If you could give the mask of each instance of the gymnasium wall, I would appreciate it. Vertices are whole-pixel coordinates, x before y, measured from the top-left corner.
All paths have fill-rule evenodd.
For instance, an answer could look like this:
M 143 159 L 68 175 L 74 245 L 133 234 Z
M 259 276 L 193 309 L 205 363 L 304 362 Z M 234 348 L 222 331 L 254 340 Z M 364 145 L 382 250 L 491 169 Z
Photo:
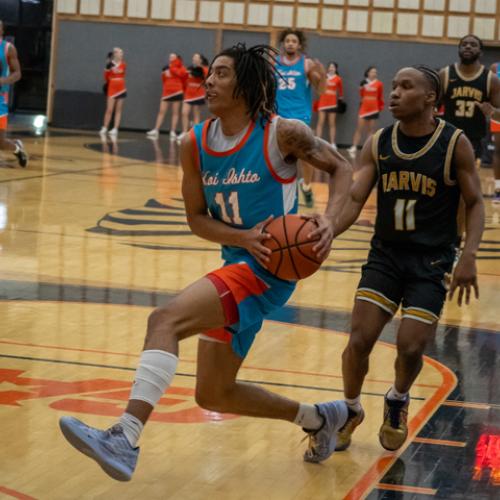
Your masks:
M 214 57 L 216 45 L 216 31 L 207 29 L 61 20 L 59 24 L 56 57 L 55 90 L 55 109 L 64 94 L 64 108 L 89 108 L 93 111 L 100 107 L 89 122 L 82 119 L 82 128 L 99 128 L 104 98 L 101 93 L 103 68 L 106 54 L 114 45 L 124 49 L 128 66 L 127 86 L 128 92 L 122 123 L 123 128 L 147 129 L 152 127 L 157 113 L 161 90 L 160 71 L 170 52 L 179 52 L 188 62 L 193 52 L 201 51 L 209 58 Z M 308 53 L 326 63 L 330 60 L 337 60 L 344 82 L 348 112 L 338 118 L 338 144 L 350 144 L 355 125 L 358 102 L 358 85 L 367 66 L 376 65 L 385 87 L 385 96 L 388 101 L 391 80 L 396 69 L 406 65 L 422 63 L 438 68 L 457 59 L 457 47 L 452 45 L 411 42 L 341 38 L 308 34 Z M 248 44 L 269 43 L 269 33 L 261 32 L 223 30 L 222 35 L 222 47 L 228 46 L 243 40 Z M 485 51 L 485 62 L 492 62 L 500 57 L 499 49 Z M 96 105 L 82 105 L 82 95 L 87 95 Z M 390 122 L 390 115 L 386 110 L 382 115 L 380 125 Z M 56 113 L 55 125 L 76 126 L 60 120 L 60 114 Z M 164 128 L 168 128 L 168 115 Z

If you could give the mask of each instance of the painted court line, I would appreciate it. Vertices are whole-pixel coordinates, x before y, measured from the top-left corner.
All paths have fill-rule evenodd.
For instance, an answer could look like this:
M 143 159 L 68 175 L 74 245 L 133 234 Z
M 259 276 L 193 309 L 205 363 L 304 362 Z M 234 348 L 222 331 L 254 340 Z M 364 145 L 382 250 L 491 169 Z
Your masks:
M 466 446 L 466 442 L 462 442 L 456 441 L 446 440 L 427 438 L 419 437 L 415 437 L 413 440 L 414 443 L 418 443 L 436 445 L 443 446 L 460 447 L 464 447 Z
M 437 492 L 437 489 L 418 487 L 404 485 L 400 485 L 384 483 L 377 484 L 377 488 L 380 489 L 398 492 L 411 493 L 422 494 L 434 496 Z
M 90 353 L 115 355 L 129 357 L 138 358 L 140 354 L 134 354 L 123 352 L 111 351 L 83 348 L 79 348 L 22 342 L 5 339 L 0 339 L 0 344 L 15 345 L 19 346 L 60 350 L 72 352 L 86 352 Z M 295 370 L 272 368 L 258 367 L 243 364 L 242 369 L 268 372 L 285 373 L 301 375 L 322 377 L 338 379 L 342 379 L 342 376 L 333 374 Z M 393 384 L 391 380 L 373 379 L 367 378 L 365 382 L 389 384 Z M 418 384 L 418 383 L 413 386 L 436 389 L 439 386 L 428 384 Z M 196 359 L 180 358 L 180 361 L 188 363 L 196 363 Z

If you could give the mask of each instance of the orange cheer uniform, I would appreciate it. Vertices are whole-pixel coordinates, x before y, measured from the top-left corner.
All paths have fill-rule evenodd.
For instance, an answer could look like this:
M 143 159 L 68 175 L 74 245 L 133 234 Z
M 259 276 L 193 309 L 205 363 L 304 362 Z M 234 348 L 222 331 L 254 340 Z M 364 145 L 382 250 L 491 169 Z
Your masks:
M 335 110 L 337 108 L 338 100 L 343 98 L 343 86 L 341 77 L 336 74 L 327 78 L 325 93 L 321 94 L 318 102 L 317 109 L 319 111 Z
M 182 100 L 186 78 L 187 78 L 187 71 L 181 60 L 177 58 L 171 61 L 169 65 L 163 68 L 162 75 L 163 88 L 162 91 L 162 100 Z
M 184 95 L 184 102 L 189 103 L 198 103 L 204 102 L 205 96 L 205 89 L 203 85 L 204 82 L 208 73 L 208 68 L 204 66 L 200 67 L 190 68 L 186 82 L 185 90 Z
M 118 63 L 112 62 L 109 66 L 104 72 L 104 76 L 107 86 L 107 96 L 112 98 L 125 97 L 127 91 L 125 82 L 126 68 L 126 63 L 122 61 L 123 62 Z
M 384 106 L 383 91 L 383 84 L 378 80 L 369 81 L 365 80 L 365 83 L 360 88 L 361 101 L 358 116 L 361 118 L 368 118 L 381 112 Z

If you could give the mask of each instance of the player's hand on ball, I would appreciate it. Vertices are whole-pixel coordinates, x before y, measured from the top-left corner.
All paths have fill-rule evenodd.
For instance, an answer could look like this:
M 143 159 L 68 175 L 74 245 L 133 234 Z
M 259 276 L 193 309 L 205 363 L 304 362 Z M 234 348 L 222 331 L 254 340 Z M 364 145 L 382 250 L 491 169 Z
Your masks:
M 264 231 L 264 227 L 273 220 L 273 216 L 271 214 L 266 220 L 259 223 L 250 229 L 242 231 L 242 237 L 241 246 L 247 250 L 252 256 L 256 258 L 260 265 L 266 268 L 270 260 L 269 257 L 271 250 L 262 244 L 272 236 Z
M 308 234 L 308 239 L 320 238 L 316 245 L 313 248 L 313 250 L 318 258 L 318 259 L 322 260 L 326 259 L 331 249 L 332 242 L 334 235 L 334 228 L 333 217 L 325 214 L 312 214 L 301 216 L 305 219 L 312 220 L 317 224 L 317 229 Z
M 462 305 L 464 293 L 465 293 L 465 303 L 468 305 L 470 301 L 471 289 L 473 289 L 477 300 L 479 297 L 479 291 L 477 281 L 477 273 L 475 260 L 475 256 L 463 254 L 456 266 L 452 279 L 449 292 L 449 299 L 452 300 L 457 287 L 458 289 L 458 306 Z

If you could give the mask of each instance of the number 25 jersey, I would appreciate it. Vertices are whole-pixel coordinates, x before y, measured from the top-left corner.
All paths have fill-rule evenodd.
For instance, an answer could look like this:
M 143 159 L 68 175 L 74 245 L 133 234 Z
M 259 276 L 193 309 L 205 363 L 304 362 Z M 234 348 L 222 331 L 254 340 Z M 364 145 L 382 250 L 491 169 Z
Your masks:
M 437 119 L 437 126 L 432 135 L 421 138 L 414 138 L 403 135 L 399 130 L 399 122 L 376 132 L 372 140 L 372 155 L 378 169 L 377 194 L 377 214 L 375 228 L 375 236 L 384 242 L 396 246 L 427 249 L 448 246 L 454 243 L 457 235 L 456 219 L 460 192 L 457 182 L 452 160 L 456 143 L 462 131 L 441 119 Z

